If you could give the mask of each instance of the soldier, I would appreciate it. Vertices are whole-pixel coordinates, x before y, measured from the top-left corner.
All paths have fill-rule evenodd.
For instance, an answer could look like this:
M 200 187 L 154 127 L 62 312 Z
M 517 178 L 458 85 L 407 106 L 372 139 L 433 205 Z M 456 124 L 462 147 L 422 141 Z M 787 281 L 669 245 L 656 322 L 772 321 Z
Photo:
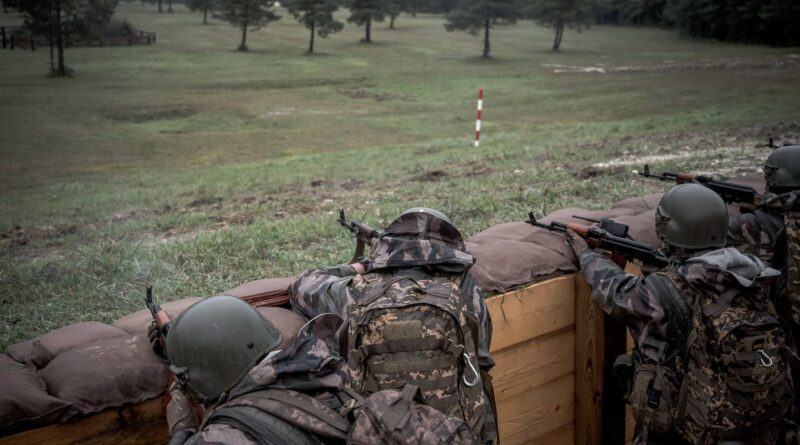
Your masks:
M 406 383 L 420 387 L 424 403 L 446 414 L 463 420 L 477 437 L 486 442 L 497 440 L 489 371 L 495 365 L 489 350 L 492 330 L 491 321 L 482 295 L 469 271 L 475 259 L 466 251 L 462 236 L 446 215 L 436 210 L 425 208 L 413 208 L 402 212 L 372 244 L 372 251 L 367 261 L 304 272 L 290 287 L 290 300 L 293 307 L 309 319 L 323 313 L 335 313 L 347 320 L 346 330 L 341 331 L 340 345 L 347 353 L 350 388 L 365 397 L 385 389 L 402 389 Z
M 171 399 L 167 408 L 167 418 L 172 444 L 299 444 L 344 443 L 351 423 L 337 413 L 342 403 L 338 397 L 344 383 L 343 360 L 334 353 L 333 334 L 342 322 L 337 316 L 326 314 L 307 322 L 289 310 L 275 309 L 279 313 L 267 320 L 245 302 L 230 296 L 217 296 L 201 301 L 187 309 L 177 318 L 167 337 L 167 354 L 176 380 L 170 389 Z
M 621 356 L 615 364 L 615 372 L 628 368 L 627 397 L 636 419 L 635 444 L 707 444 L 736 439 L 749 444 L 774 444 L 780 432 L 780 424 L 788 414 L 793 399 L 793 389 L 787 363 L 789 354 L 783 330 L 767 295 L 767 286 L 779 273 L 754 256 L 746 255 L 733 248 L 724 248 L 729 216 L 722 199 L 711 190 L 696 184 L 684 184 L 672 188 L 661 199 L 656 212 L 656 231 L 672 263 L 668 267 L 644 277 L 627 274 L 609 258 L 589 248 L 584 240 L 570 231 L 568 238 L 579 259 L 584 275 L 593 289 L 593 297 L 605 312 L 627 325 L 635 341 L 633 356 Z
M 743 213 L 729 219 L 728 244 L 738 248 L 743 252 L 753 254 L 782 273 L 771 289 L 771 296 L 780 314 L 786 314 L 784 319 L 791 327 L 795 343 L 800 341 L 800 256 L 800 186 L 800 145 L 779 147 L 773 151 L 765 162 L 764 169 L 767 188 L 760 207 L 742 206 Z

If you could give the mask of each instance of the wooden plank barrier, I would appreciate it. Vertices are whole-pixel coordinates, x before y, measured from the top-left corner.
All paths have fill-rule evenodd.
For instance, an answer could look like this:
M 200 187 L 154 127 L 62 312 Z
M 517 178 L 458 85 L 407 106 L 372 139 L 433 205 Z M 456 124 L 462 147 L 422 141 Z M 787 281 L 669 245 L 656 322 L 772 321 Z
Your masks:
M 503 444 L 544 443 L 548 445 L 587 444 L 622 445 L 624 438 L 611 438 L 609 431 L 624 430 L 624 410 L 610 402 L 615 394 L 608 394 L 610 373 L 606 372 L 605 359 L 616 344 L 609 345 L 604 339 L 609 323 L 599 307 L 591 301 L 590 290 L 580 275 L 569 275 L 551 279 L 525 288 L 488 298 L 487 303 L 493 322 L 492 350 L 496 363 L 492 373 L 496 395 L 501 439 Z M 132 407 L 111 410 L 75 421 L 40 428 L 0 439 L 0 445 L 31 443 L 51 443 L 60 445 L 104 443 L 153 445 L 168 442 L 162 402 L 157 398 Z M 618 422 L 621 426 L 615 429 L 610 422 Z

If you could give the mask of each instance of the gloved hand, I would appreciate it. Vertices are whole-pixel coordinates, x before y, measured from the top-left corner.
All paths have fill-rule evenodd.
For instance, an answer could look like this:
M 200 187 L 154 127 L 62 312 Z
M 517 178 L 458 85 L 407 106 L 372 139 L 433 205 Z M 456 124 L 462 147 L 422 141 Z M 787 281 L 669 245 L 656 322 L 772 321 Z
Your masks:
M 166 410 L 166 415 L 170 436 L 174 436 L 177 432 L 186 431 L 196 432 L 198 427 L 197 418 L 194 413 L 188 400 L 183 392 L 178 387 L 174 382 L 170 387 L 170 393 L 171 399 L 168 404 Z
M 148 328 L 148 336 L 153 352 L 161 357 L 166 359 L 166 351 L 163 343 L 161 339 L 161 333 L 157 328 L 153 320 Z
M 566 241 L 568 245 L 572 248 L 576 255 L 576 256 L 580 256 L 581 252 L 589 248 L 589 246 L 584 238 L 583 238 L 571 229 L 567 229 L 566 234 Z
M 759 207 L 751 203 L 741 203 L 739 206 L 739 212 L 744 214 L 745 213 L 751 213 L 755 212 L 758 208 Z

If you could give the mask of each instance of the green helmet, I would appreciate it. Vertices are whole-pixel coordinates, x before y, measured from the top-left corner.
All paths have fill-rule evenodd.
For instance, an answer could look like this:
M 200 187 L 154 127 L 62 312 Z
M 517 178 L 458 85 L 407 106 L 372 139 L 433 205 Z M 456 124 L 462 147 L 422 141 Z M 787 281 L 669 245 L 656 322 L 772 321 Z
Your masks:
M 666 246 L 692 250 L 725 247 L 729 218 L 726 205 L 718 194 L 700 184 L 683 184 L 674 187 L 663 195 L 656 210 L 656 230 L 659 238 Z
M 182 388 L 191 396 L 202 403 L 213 403 L 224 393 L 232 389 L 259 360 L 281 343 L 281 336 L 278 330 L 247 303 L 237 298 L 228 296 L 216 296 L 201 301 L 186 309 L 175 321 L 167 336 L 167 355 L 171 363 L 170 367 Z
M 800 145 L 790 145 L 781 147 L 774 150 L 767 159 L 764 166 L 764 172 L 768 190 L 775 191 L 800 188 Z
M 453 225 L 449 218 L 443 213 L 435 209 L 422 207 L 413 207 L 415 208 L 410 208 L 401 213 L 398 219 L 406 215 L 416 213 L 422 213 L 430 215 L 443 221 L 451 225 Z

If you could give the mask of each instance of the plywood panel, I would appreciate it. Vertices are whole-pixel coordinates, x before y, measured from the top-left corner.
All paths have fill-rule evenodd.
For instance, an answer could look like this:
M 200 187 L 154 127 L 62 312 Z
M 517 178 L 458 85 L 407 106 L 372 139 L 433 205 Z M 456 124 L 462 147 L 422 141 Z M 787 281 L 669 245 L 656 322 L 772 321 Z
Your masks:
M 568 425 L 572 425 L 574 417 L 574 374 L 570 374 L 550 382 L 498 404 L 498 413 L 501 441 L 505 444 L 527 444 L 535 441 L 539 438 Z
M 528 341 L 494 353 L 496 365 L 491 372 L 495 388 L 495 392 L 498 403 L 503 403 L 510 399 L 560 377 L 573 373 L 575 365 L 575 332 L 571 327 L 563 331 L 534 339 Z
M 573 325 L 575 321 L 574 282 L 574 274 L 538 283 L 526 288 L 489 298 L 487 304 L 494 325 L 491 351 L 498 351 L 551 332 Z
M 546 445 L 572 445 L 575 443 L 574 438 L 574 426 L 571 422 L 570 424 L 565 425 L 558 429 L 539 437 L 535 441 L 535 443 Z
M 150 445 L 168 443 L 169 439 L 161 398 L 147 401 L 138 405 L 110 410 L 75 421 L 53 425 L 24 432 L 0 439 L 0 445 L 46 444 L 51 445 L 79 445 L 108 444 L 121 445 L 146 444 Z

